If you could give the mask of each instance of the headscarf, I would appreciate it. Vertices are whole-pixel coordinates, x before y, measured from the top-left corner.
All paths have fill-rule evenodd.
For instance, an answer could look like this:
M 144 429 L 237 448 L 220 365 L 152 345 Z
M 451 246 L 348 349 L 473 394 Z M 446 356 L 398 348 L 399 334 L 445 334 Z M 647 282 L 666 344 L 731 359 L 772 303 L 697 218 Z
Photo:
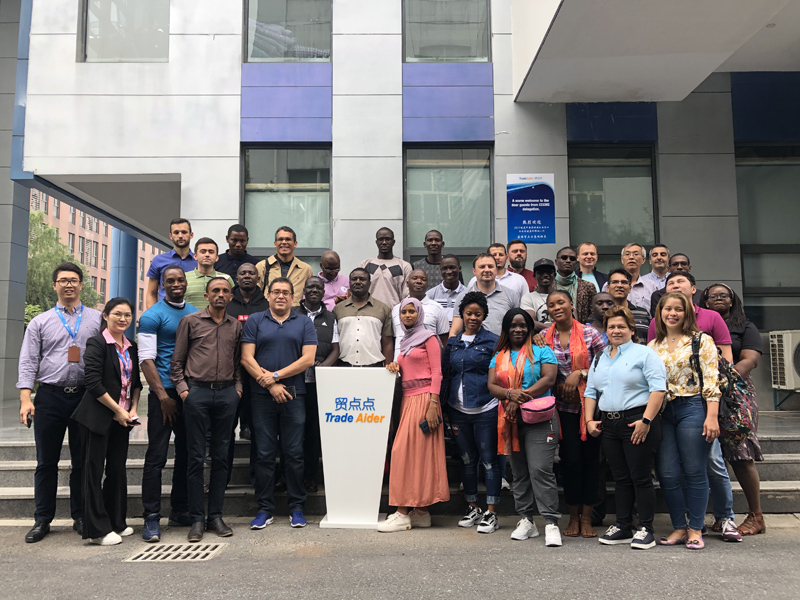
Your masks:
M 410 304 L 413 305 L 417 312 L 417 319 L 413 326 L 408 329 L 401 319 L 401 324 L 404 334 L 400 342 L 400 354 L 406 356 L 416 347 L 424 344 L 430 338 L 436 335 L 424 327 L 424 321 L 425 313 L 421 302 L 415 298 L 408 297 L 401 301 L 399 311 L 401 314 L 404 307 Z

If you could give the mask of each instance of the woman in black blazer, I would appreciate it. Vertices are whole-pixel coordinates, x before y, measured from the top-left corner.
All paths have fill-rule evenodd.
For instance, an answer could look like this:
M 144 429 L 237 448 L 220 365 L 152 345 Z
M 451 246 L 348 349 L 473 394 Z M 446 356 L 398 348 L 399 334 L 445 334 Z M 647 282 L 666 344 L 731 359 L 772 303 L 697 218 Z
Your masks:
M 123 335 L 133 319 L 133 305 L 125 298 L 114 298 L 104 306 L 101 332 L 88 340 L 84 356 L 86 393 L 71 417 L 80 424 L 85 457 L 83 481 L 84 523 L 83 538 L 100 545 L 113 545 L 121 542 L 121 536 L 131 535 L 133 531 L 126 523 L 127 495 L 126 465 L 129 437 L 132 426 L 138 425 L 137 410 L 141 387 L 137 346 Z

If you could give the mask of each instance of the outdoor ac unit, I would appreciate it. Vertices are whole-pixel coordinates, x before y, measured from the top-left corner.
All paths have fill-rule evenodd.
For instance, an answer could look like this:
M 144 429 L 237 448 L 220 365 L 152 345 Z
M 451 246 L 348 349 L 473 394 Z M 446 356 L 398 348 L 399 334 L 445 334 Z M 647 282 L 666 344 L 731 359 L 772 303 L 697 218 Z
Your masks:
M 772 388 L 782 390 L 800 390 L 800 331 L 778 331 L 770 332 L 770 345 Z

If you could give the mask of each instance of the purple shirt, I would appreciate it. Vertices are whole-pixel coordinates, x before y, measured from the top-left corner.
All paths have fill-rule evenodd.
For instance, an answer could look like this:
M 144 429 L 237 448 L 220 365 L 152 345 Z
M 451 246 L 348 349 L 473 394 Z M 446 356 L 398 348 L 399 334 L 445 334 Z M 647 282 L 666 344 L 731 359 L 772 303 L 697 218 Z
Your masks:
M 343 274 L 339 274 L 334 280 L 327 280 L 323 275 L 321 271 L 317 274 L 322 280 L 324 284 L 324 291 L 323 302 L 327 309 L 332 311 L 336 305 L 334 300 L 336 296 L 344 297 L 349 289 L 349 278 Z
M 719 346 L 731 345 L 732 343 L 729 329 L 720 315 L 716 312 L 712 310 L 701 308 L 695 305 L 695 311 L 697 326 L 700 330 L 712 336 L 716 345 Z M 647 339 L 648 343 L 656 337 L 655 319 L 652 319 L 648 329 L 648 335 Z
M 62 311 L 70 328 L 74 331 L 82 306 L 78 305 L 69 312 L 64 313 L 64 306 L 57 303 L 56 307 L 36 316 L 26 328 L 20 353 L 17 389 L 33 389 L 36 381 L 43 383 L 67 387 L 84 385 L 84 355 L 87 340 L 99 332 L 102 318 L 101 313 L 95 309 L 83 307 L 80 327 L 77 333 L 75 343 L 80 349 L 80 361 L 76 363 L 68 363 L 68 349 L 73 343 L 72 338 L 57 315 L 56 310 Z

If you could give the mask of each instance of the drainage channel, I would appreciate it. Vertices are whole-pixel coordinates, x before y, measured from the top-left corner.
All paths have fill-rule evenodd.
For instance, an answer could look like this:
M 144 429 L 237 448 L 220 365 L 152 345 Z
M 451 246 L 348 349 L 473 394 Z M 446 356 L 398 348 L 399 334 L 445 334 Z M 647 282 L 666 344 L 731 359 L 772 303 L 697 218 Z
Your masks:
M 192 562 L 207 561 L 217 556 L 229 544 L 223 543 L 200 544 L 175 544 L 151 546 L 142 551 L 139 551 L 129 558 L 123 562 Z

